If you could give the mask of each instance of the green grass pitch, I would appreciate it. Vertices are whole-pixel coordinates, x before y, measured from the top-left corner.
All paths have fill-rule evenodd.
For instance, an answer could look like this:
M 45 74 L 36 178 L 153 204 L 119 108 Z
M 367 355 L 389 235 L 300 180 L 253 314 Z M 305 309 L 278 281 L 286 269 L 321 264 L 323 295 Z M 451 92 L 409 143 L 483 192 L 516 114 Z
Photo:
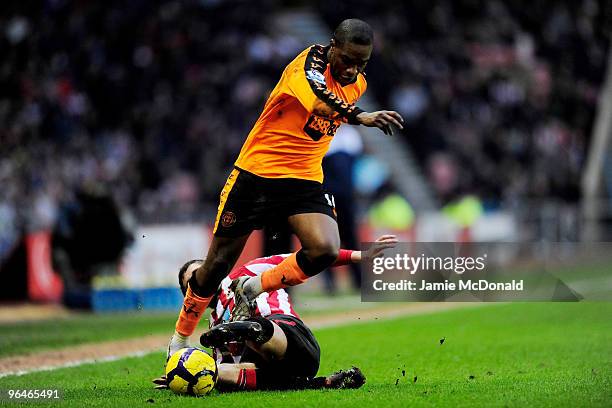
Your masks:
M 140 337 L 146 335 L 172 332 L 173 323 L 176 319 L 177 313 L 112 313 L 99 315 L 83 314 L 65 318 L 17 323 L 0 324 L 0 357 L 20 354 L 47 349 L 55 349 L 85 343 Z
M 168 391 L 153 391 L 150 380 L 160 373 L 164 355 L 160 352 L 141 357 L 19 376 L 0 378 L 0 389 L 45 388 L 59 388 L 64 392 L 63 406 L 176 406 L 321 407 L 330 406 L 339 407 L 476 406 L 552 406 L 612 406 L 612 303 L 529 303 L 494 305 L 324 329 L 315 332 L 322 348 L 321 375 L 355 364 L 362 368 L 367 377 L 366 385 L 358 390 L 263 392 L 220 394 L 216 392 L 204 398 L 179 397 Z

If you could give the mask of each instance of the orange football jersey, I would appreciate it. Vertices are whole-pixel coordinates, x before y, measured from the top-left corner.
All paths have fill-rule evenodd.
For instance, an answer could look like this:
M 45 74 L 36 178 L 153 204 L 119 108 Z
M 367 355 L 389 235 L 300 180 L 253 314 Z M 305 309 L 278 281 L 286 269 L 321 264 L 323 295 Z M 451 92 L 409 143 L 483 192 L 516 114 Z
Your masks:
M 327 59 L 327 47 L 315 45 L 301 52 L 285 69 L 280 80 L 271 93 L 260 116 L 248 136 L 235 163 L 236 167 L 266 178 L 296 178 L 323 182 L 321 162 L 338 127 L 343 123 L 356 123 L 355 116 L 363 111 L 353 104 L 365 92 L 367 84 L 364 76 L 360 73 L 354 83 L 343 86 L 333 79 Z M 312 113 L 317 98 L 334 109 L 335 113 L 329 117 L 318 116 Z

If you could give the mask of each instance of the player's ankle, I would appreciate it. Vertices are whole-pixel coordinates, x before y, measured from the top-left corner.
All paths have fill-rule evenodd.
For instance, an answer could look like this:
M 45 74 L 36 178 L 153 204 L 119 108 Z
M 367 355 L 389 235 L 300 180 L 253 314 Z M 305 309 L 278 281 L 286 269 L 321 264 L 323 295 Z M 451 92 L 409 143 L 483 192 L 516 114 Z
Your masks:
M 175 331 L 173 335 L 171 340 L 172 344 L 177 346 L 184 345 L 186 348 L 189 344 L 189 336 L 185 336 L 176 331 Z
M 174 333 L 174 335 L 172 335 L 172 341 L 176 342 L 177 343 L 187 343 L 189 340 L 189 336 L 185 336 L 175 330 Z
M 189 336 L 185 336 L 175 331 L 169 342 L 167 350 L 167 360 L 175 353 L 179 350 L 185 348 L 189 347 Z
M 204 294 L 204 286 L 199 283 L 197 279 L 196 273 L 193 273 L 192 277 L 189 279 L 188 284 L 189 289 L 191 289 L 192 295 L 194 295 L 198 298 L 207 298 L 206 294 Z

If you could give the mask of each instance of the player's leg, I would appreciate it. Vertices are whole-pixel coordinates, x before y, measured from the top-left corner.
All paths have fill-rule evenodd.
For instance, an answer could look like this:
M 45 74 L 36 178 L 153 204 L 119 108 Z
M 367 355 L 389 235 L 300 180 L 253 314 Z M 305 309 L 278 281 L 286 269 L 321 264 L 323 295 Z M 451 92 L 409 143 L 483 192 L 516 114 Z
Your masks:
M 217 389 L 222 392 L 235 391 L 270 390 L 305 389 L 312 389 L 310 378 L 300 377 L 289 377 L 270 366 L 262 367 L 257 367 L 251 363 L 242 363 L 236 364 L 226 363 L 218 364 L 218 372 Z
M 250 340 L 246 342 L 247 346 L 256 352 L 266 361 L 278 360 L 283 359 L 286 353 L 288 344 L 287 337 L 277 324 L 270 322 L 274 331 L 272 337 L 267 341 L 263 343 L 257 342 L 259 341 Z
M 279 329 L 284 335 L 285 342 L 282 348 L 277 347 L 276 351 L 283 350 L 282 357 L 272 358 L 264 367 L 269 370 L 257 379 L 262 389 L 299 389 L 310 388 L 310 381 L 318 372 L 320 361 L 320 347 L 314 335 L 306 325 L 299 319 L 289 315 L 275 314 L 265 318 L 274 324 L 275 329 Z
M 193 332 L 222 279 L 229 273 L 240 255 L 252 230 L 260 227 L 259 215 L 260 211 L 255 203 L 259 201 L 257 181 L 250 175 L 235 168 L 230 174 L 221 193 L 217 214 L 213 231 L 214 237 L 212 241 L 205 261 L 191 277 L 182 308 L 176 324 L 176 330 L 169 344 L 168 351 L 169 355 L 188 344 L 188 338 Z
M 287 348 L 287 338 L 284 331 L 275 323 L 263 317 L 256 317 L 241 321 L 220 324 L 203 333 L 200 338 L 200 343 L 206 347 L 220 347 L 230 342 L 244 342 L 250 349 L 254 351 L 265 361 L 280 360 L 284 358 Z
M 302 245 L 301 249 L 287 258 L 277 266 L 266 271 L 256 277 L 243 277 L 233 282 L 232 289 L 236 295 L 237 302 L 233 312 L 233 321 L 247 318 L 254 299 L 263 292 L 269 292 L 290 286 L 298 285 L 327 268 L 337 259 L 340 246 L 340 240 L 336 220 L 327 214 L 319 213 L 302 213 L 289 216 L 288 221 L 294 232 L 298 237 Z
M 340 370 L 330 375 L 323 377 L 295 377 L 286 375 L 269 367 L 263 368 L 256 368 L 254 364 L 250 363 L 231 364 L 227 363 L 218 364 L 218 371 L 217 388 L 221 391 L 267 390 L 292 390 L 315 389 L 353 389 L 360 388 L 365 382 L 365 377 L 359 368 L 353 367 L 347 370 Z
M 314 377 L 318 371 L 320 359 L 320 348 L 314 335 L 301 320 L 287 315 L 271 315 L 264 319 L 260 317 L 259 322 L 270 322 L 274 330 L 273 336 L 265 343 L 247 339 L 246 344 L 260 355 L 268 364 L 263 369 L 258 369 L 252 382 L 257 384 L 257 389 L 321 389 L 325 388 L 336 389 L 359 388 L 365 383 L 365 377 L 359 368 L 353 367 L 347 370 L 339 370 L 330 375 L 323 377 Z M 234 322 L 239 324 L 243 322 Z
M 218 377 L 217 382 L 217 388 L 222 391 L 237 390 L 252 390 L 256 389 L 256 368 L 254 364 L 250 363 L 232 364 L 222 363 L 217 366 Z
M 325 377 L 296 377 L 288 376 L 272 367 L 258 368 L 252 363 L 241 363 L 237 364 L 227 363 L 217 364 L 217 371 L 218 375 L 216 388 L 220 391 L 234 391 L 263 389 L 270 390 L 292 389 L 296 390 L 307 389 L 353 389 L 360 388 L 366 381 L 365 377 L 359 368 L 353 367 L 347 370 L 340 370 Z M 162 376 L 153 380 L 156 389 L 168 389 L 167 377 Z
M 324 191 L 321 184 L 313 181 L 292 179 L 268 182 L 268 195 L 271 202 L 275 203 L 275 212 L 266 214 L 268 218 L 285 214 L 289 225 L 302 244 L 302 249 L 288 257 L 277 266 L 266 271 L 256 277 L 242 277 L 232 283 L 231 287 L 236 297 L 236 303 L 232 313 L 231 320 L 243 320 L 249 317 L 253 304 L 253 300 L 261 293 L 296 285 L 319 273 L 332 264 L 337 258 L 340 247 L 340 241 L 336 219 L 334 199 L 332 195 Z
M 248 234 L 237 238 L 214 237 L 208 252 L 206 260 L 195 272 L 189 281 L 189 285 L 184 300 L 183 305 L 176 323 L 175 332 L 170 341 L 168 348 L 168 357 L 181 348 L 188 346 L 188 338 L 192 335 L 223 277 L 227 276 L 240 255 L 249 236 Z
M 261 293 L 268 292 L 289 286 L 294 286 L 304 282 L 309 278 L 319 273 L 331 265 L 337 258 L 340 247 L 340 240 L 336 220 L 328 215 L 320 213 L 304 213 L 290 216 L 288 221 L 303 246 L 300 250 L 286 259 L 276 267 L 266 271 L 260 275 L 258 279 L 252 279 L 244 286 L 247 298 L 253 299 Z
M 308 277 L 314 276 L 330 266 L 337 259 L 340 246 L 340 240 L 337 223 L 335 219 L 326 214 L 318 213 L 304 213 L 290 216 L 288 220 L 290 225 L 302 244 L 302 249 L 296 253 L 296 262 L 301 271 Z
M 205 261 L 195 272 L 189 283 L 189 285 L 198 296 L 206 297 L 210 296 L 216 292 L 220 283 L 230 272 L 240 255 L 250 235 L 250 232 L 237 238 L 214 236 L 207 254 Z
M 325 377 L 315 377 L 306 382 L 306 388 L 313 389 L 353 389 L 360 388 L 365 383 L 366 378 L 358 367 L 353 366 L 353 367 L 347 370 L 341 370 L 337 371 L 332 374 Z
M 264 362 L 276 361 L 283 358 L 287 349 L 287 339 L 284 332 L 274 323 L 262 317 L 258 317 L 244 321 L 223 323 L 202 334 L 199 342 L 206 347 L 221 347 L 230 342 L 244 342 L 251 349 L 261 356 Z M 219 389 L 223 391 L 266 389 L 277 388 L 278 384 L 282 381 L 273 366 L 260 367 L 256 369 L 254 365 L 249 363 L 239 364 L 219 364 L 218 369 L 219 375 L 218 379 Z

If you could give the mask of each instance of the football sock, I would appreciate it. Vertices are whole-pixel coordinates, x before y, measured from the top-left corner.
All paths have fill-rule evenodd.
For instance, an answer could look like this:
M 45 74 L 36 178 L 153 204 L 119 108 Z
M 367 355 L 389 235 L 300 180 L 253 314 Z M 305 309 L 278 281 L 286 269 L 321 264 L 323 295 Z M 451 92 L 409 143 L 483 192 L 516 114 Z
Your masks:
M 308 277 L 314 276 L 321 272 L 333 264 L 337 259 L 337 257 L 328 255 L 320 256 L 312 260 L 307 257 L 302 249 L 296 253 L 296 262 L 301 271 Z
M 190 281 L 187 291 L 176 325 L 176 332 L 181 335 L 187 337 L 192 335 L 209 303 L 212 298 L 212 296 L 205 298 L 198 296 L 192 291 Z
M 189 346 L 189 337 L 187 336 L 182 335 L 179 333 L 175 331 L 175 332 L 171 339 L 171 343 L 170 346 L 172 350 L 174 350 L 184 348 Z
M 275 267 L 263 272 L 261 275 L 253 277 L 246 281 L 244 285 L 245 295 L 251 300 L 264 292 L 269 292 L 290 286 L 294 286 L 302 283 L 310 277 L 315 275 L 330 265 L 327 259 L 317 262 L 310 262 L 301 249 L 300 251 L 288 257 Z M 350 263 L 351 255 L 353 251 L 349 250 L 340 250 L 339 256 L 335 261 L 335 265 L 344 265 Z
M 255 390 L 257 387 L 257 376 L 256 369 L 252 368 L 248 369 L 241 369 L 238 375 L 236 383 L 236 387 L 241 390 Z
M 262 291 L 269 292 L 290 286 L 294 286 L 302 283 L 310 277 L 305 274 L 298 264 L 297 258 L 301 251 L 297 253 L 292 254 L 275 267 L 263 272 L 261 275 L 261 287 Z M 251 295 L 247 295 L 250 299 L 254 299 Z M 254 294 L 253 290 L 250 294 Z M 255 280 L 251 279 L 248 282 Z

